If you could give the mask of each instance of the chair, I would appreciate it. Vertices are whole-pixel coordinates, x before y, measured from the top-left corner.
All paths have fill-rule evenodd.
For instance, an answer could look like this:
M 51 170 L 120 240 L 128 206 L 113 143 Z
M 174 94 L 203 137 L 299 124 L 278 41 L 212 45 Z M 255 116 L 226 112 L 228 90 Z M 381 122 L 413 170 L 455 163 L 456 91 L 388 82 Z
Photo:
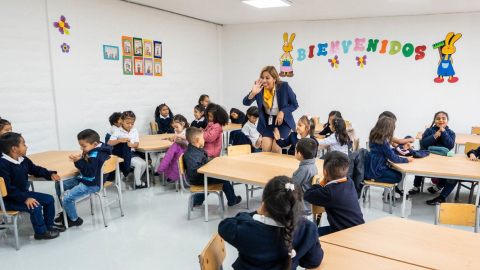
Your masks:
M 477 126 L 473 126 L 475 127 L 472 127 L 471 134 L 480 135 L 480 127 Z
M 463 187 L 469 190 L 470 190 L 469 199 L 468 203 L 471 204 L 473 199 L 474 191 L 475 188 L 478 184 L 478 182 L 468 181 L 457 181 L 458 183 L 457 191 L 455 196 L 455 200 L 458 200 L 460 192 L 461 187 Z M 477 143 L 467 142 L 464 151 L 466 155 L 470 150 L 477 149 L 480 145 L 480 143 Z M 471 184 L 470 187 L 465 185 L 467 183 Z M 472 129 L 472 134 L 473 132 L 473 127 Z
M 319 206 L 311 204 L 311 212 L 313 216 L 313 219 L 317 225 L 317 227 L 319 226 L 321 218 L 323 213 L 326 212 L 324 207 Z M 312 178 L 312 185 L 319 184 L 323 177 L 322 175 L 317 175 Z
M 17 221 L 20 211 L 7 211 L 4 204 L 3 197 L 5 197 L 8 195 L 4 179 L 0 177 L 0 206 L 1 210 L 0 215 L 3 216 L 3 220 L 5 224 L 0 224 L 0 228 L 5 228 L 7 233 L 10 233 L 10 228 L 13 228 L 14 232 L 15 240 L 15 247 L 18 252 L 19 248 L 18 229 Z M 9 218 L 12 220 L 11 223 L 7 223 Z
M 387 195 L 388 193 L 390 197 L 389 204 L 389 213 L 392 214 L 393 212 L 393 208 L 394 206 L 395 208 L 395 188 L 398 184 L 393 184 L 387 183 L 377 182 L 373 179 L 369 180 L 365 180 L 361 191 L 359 201 L 361 201 L 363 196 L 363 202 L 367 201 L 366 200 L 365 196 L 368 191 L 368 202 L 370 202 L 370 187 L 379 187 L 384 189 L 384 201 L 385 203 L 387 199 Z M 393 206 L 392 208 L 392 202 L 393 200 Z
M 425 128 L 425 130 L 431 127 L 431 125 L 426 125 Z
M 474 232 L 479 234 L 480 216 L 480 206 L 476 206 L 471 204 L 465 204 L 443 203 L 436 203 L 435 220 L 435 225 L 443 224 L 450 225 L 454 225 L 467 226 L 474 227 Z
M 251 146 L 249 145 L 237 145 L 233 146 L 229 146 L 227 149 L 227 155 L 229 156 L 233 156 L 250 154 L 251 152 Z M 251 192 L 250 197 L 253 197 L 253 191 L 256 190 L 262 189 L 262 187 L 254 187 L 252 184 L 250 189 L 248 188 L 248 184 L 245 184 L 246 188 L 247 210 L 248 208 L 249 210 L 249 191 Z M 232 182 L 232 185 L 237 185 L 242 183 L 236 183 Z
M 151 135 L 154 135 L 158 133 L 159 129 L 158 125 L 155 121 L 151 121 L 150 124 L 150 131 Z
M 204 193 L 204 185 L 190 185 L 187 180 L 186 175 L 186 170 L 184 162 L 184 154 L 182 154 L 178 161 L 179 174 L 180 178 L 180 183 L 182 190 L 186 193 L 190 193 L 188 201 L 188 215 L 187 220 L 190 220 L 190 214 L 193 209 L 193 196 L 198 193 Z M 224 217 L 224 212 L 223 189 L 223 184 L 209 184 L 207 192 L 210 194 L 212 193 L 217 195 L 219 199 L 219 204 L 220 208 L 221 218 L 222 220 Z M 190 187 L 190 191 L 186 189 L 186 186 Z M 207 198 L 204 199 L 207 200 Z
M 319 124 L 320 118 L 321 117 L 312 117 L 312 118 L 317 125 Z
M 345 121 L 345 125 L 348 130 L 349 124 L 350 124 L 348 120 L 343 120 Z
M 226 252 L 225 243 L 224 239 L 219 236 L 217 231 L 211 239 L 207 245 L 199 256 L 199 261 L 201 270 L 216 270 L 220 269 L 223 270 L 222 264 L 226 257 Z

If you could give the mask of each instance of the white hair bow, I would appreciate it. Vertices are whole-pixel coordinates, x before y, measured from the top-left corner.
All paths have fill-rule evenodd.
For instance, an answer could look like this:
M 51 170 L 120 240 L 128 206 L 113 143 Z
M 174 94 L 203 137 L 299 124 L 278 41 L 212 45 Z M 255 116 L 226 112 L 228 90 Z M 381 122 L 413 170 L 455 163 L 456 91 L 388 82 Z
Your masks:
M 310 114 L 308 113 L 304 114 L 305 118 L 306 116 L 308 120 L 311 120 L 312 118 Z
M 293 183 L 287 183 L 285 184 L 285 188 L 287 191 L 291 190 L 289 191 L 294 191 L 295 189 L 295 187 Z

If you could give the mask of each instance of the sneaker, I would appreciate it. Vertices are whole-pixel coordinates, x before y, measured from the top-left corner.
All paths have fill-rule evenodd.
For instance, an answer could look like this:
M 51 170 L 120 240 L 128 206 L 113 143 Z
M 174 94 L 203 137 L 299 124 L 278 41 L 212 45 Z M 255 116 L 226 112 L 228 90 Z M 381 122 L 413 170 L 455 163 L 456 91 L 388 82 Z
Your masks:
M 59 232 L 61 232 L 61 233 L 66 231 L 66 227 L 62 225 L 54 225 L 48 229 L 51 230 L 49 229 L 56 230 Z
M 147 187 L 146 183 L 142 183 L 141 185 L 135 185 L 135 187 L 136 189 L 140 189 L 147 188 Z
M 57 216 L 56 218 L 55 216 L 54 222 L 57 223 L 63 223 L 64 219 L 63 212 L 60 212 Z
M 443 203 L 447 200 L 441 195 L 431 200 L 427 200 L 426 203 L 429 205 L 436 205 L 438 203 Z
M 410 195 L 416 195 L 414 194 L 420 193 L 420 188 L 415 186 L 407 193 Z
M 34 239 L 39 240 L 47 240 L 56 238 L 60 235 L 59 231 L 54 229 L 55 230 L 49 230 L 45 231 L 45 233 L 40 235 L 36 234 L 34 235 Z
M 169 183 L 171 183 L 175 181 L 169 178 L 167 178 L 166 182 Z
M 437 185 L 433 185 L 435 186 L 430 187 L 427 189 L 429 192 L 433 194 L 439 191 L 440 191 L 440 187 L 439 189 Z
M 236 201 L 233 205 L 228 204 L 228 206 L 233 206 L 238 204 L 242 201 L 242 197 L 241 196 L 237 196 Z

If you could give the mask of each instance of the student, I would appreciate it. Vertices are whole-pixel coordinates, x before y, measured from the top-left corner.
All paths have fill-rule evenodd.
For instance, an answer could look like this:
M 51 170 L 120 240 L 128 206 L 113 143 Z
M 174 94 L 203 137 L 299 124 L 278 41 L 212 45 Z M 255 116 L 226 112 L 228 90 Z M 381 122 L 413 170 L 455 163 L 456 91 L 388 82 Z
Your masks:
M 230 117 L 231 123 L 237 124 L 241 124 L 243 123 L 245 118 L 245 114 L 241 111 L 239 109 L 233 108 L 230 111 Z
M 304 206 L 302 200 L 302 190 L 293 180 L 285 176 L 277 176 L 268 182 L 264 189 L 262 197 L 262 205 L 257 211 L 250 213 L 241 212 L 235 217 L 223 219 L 218 226 L 218 234 L 227 242 L 238 250 L 238 257 L 232 266 L 235 269 L 255 269 L 286 270 L 295 269 L 299 266 L 304 268 L 311 269 L 319 267 L 323 259 L 324 254 L 319 241 L 316 225 L 303 217 Z
M 203 130 L 205 141 L 205 149 L 208 153 L 208 157 L 211 158 L 217 157 L 220 155 L 222 148 L 222 142 L 223 126 L 228 125 L 228 115 L 226 111 L 220 106 L 214 103 L 210 103 L 206 110 L 206 114 L 208 117 L 208 121 L 207 127 Z
M 277 145 L 281 147 L 286 147 L 290 145 L 290 147 L 288 151 L 288 155 L 295 155 L 295 150 L 296 144 L 300 139 L 305 138 L 313 138 L 316 144 L 318 149 L 318 141 L 314 139 L 315 122 L 309 114 L 305 114 L 298 121 L 296 127 L 296 132 L 291 132 L 287 138 L 281 138 L 279 130 L 277 128 L 274 130 L 274 134 Z
M 330 151 L 338 151 L 343 153 L 348 156 L 348 146 L 349 138 L 346 129 L 345 121 L 341 118 L 334 118 L 329 120 L 330 124 L 329 126 L 331 133 L 329 137 L 322 140 L 318 141 L 318 145 L 325 147 L 330 147 Z
M 320 236 L 339 231 L 365 223 L 363 217 L 358 201 L 357 193 L 353 181 L 347 177 L 350 161 L 348 157 L 342 153 L 337 151 L 330 151 L 325 156 L 323 167 L 324 180 L 319 184 L 313 185 L 310 189 L 305 192 L 304 199 L 311 204 L 324 207 L 327 214 L 327 218 L 330 226 L 320 227 L 318 230 Z
M 194 115 L 195 119 L 196 120 L 192 121 L 191 125 L 200 129 L 205 129 L 208 123 L 208 120 L 205 119 L 205 108 L 204 106 L 199 104 L 194 107 Z
M 75 178 L 63 182 L 65 192 L 62 200 L 60 185 L 56 182 L 56 192 L 60 202 L 62 202 L 67 214 L 68 227 L 79 226 L 83 225 L 83 219 L 78 216 L 75 206 L 76 201 L 88 195 L 99 191 L 101 184 L 101 173 L 102 167 L 105 161 L 110 159 L 113 147 L 100 141 L 100 137 L 98 133 L 91 129 L 87 129 L 80 132 L 77 136 L 77 139 L 83 154 L 69 156 L 69 160 L 74 163 L 75 167 L 79 170 L 79 175 Z M 54 220 L 64 223 L 63 212 Z M 108 178 L 105 175 L 104 181 Z
M 340 111 L 331 111 L 328 116 L 328 120 L 327 123 L 324 124 L 323 129 L 322 131 L 318 133 L 319 134 L 314 137 L 318 138 L 327 138 L 333 133 L 330 128 L 330 119 L 337 118 L 343 118 Z
M 158 134 L 174 133 L 173 128 L 172 130 L 171 123 L 173 118 L 173 114 L 169 107 L 164 103 L 156 107 L 155 112 L 155 121 L 157 124 L 159 129 L 157 133 Z
M 134 167 L 134 175 L 136 188 L 145 188 L 147 187 L 146 183 L 142 182 L 141 179 L 142 176 L 146 170 L 147 164 L 144 160 L 134 153 L 135 149 L 139 146 L 139 135 L 137 130 L 134 126 L 136 118 L 135 114 L 131 111 L 126 111 L 122 113 L 122 127 L 116 131 L 110 138 L 108 142 L 109 145 L 114 146 L 120 143 L 126 143 L 128 147 L 130 147 L 132 152 L 131 167 Z
M 4 179 L 6 188 L 8 195 L 3 198 L 6 210 L 28 212 L 34 229 L 34 239 L 38 240 L 47 239 L 53 239 L 58 237 L 60 232 L 64 232 L 66 228 L 54 225 L 55 207 L 55 201 L 52 195 L 30 191 L 26 188 L 28 183 L 28 175 L 33 175 L 36 177 L 42 177 L 48 180 L 61 181 L 60 176 L 54 171 L 49 171 L 43 167 L 37 166 L 26 156 L 27 148 L 24 138 L 19 133 L 9 132 L 0 136 L 0 148 L 3 154 L 0 160 L 0 176 Z
M 121 118 L 122 114 L 121 112 L 114 112 L 109 118 L 109 122 L 111 126 L 110 133 L 110 135 L 114 133 L 118 129 L 122 126 L 122 122 Z
M 186 137 L 189 144 L 184 154 L 184 158 L 188 181 L 194 185 L 204 185 L 204 175 L 196 171 L 208 162 L 208 156 L 206 150 L 204 149 L 205 141 L 203 133 L 201 130 L 195 127 L 191 127 L 186 129 Z M 230 182 L 213 178 L 209 178 L 207 183 L 211 184 L 222 183 L 223 187 L 222 189 L 228 201 L 228 206 L 232 206 L 240 203 L 242 200 L 242 196 L 236 196 L 233 187 Z M 194 195 L 194 206 L 198 206 L 202 205 L 205 198 L 203 193 Z
M 303 192 L 305 192 L 312 187 L 312 180 L 314 176 L 318 174 L 318 169 L 315 162 L 315 155 L 317 151 L 316 145 L 314 140 L 307 138 L 303 138 L 298 141 L 296 145 L 295 154 L 296 159 L 300 161 L 299 167 L 293 174 L 292 179 L 296 182 Z M 304 201 L 307 216 L 311 213 L 311 207 L 308 202 Z
M 206 109 L 210 103 L 210 99 L 208 95 L 204 94 L 202 94 L 199 98 L 199 102 L 198 100 L 199 105 L 205 106 L 203 107 Z
M 407 138 L 403 139 L 399 139 L 395 137 L 393 137 L 392 140 L 392 146 L 395 147 L 400 146 L 398 145 L 403 145 L 407 144 L 414 143 L 415 139 L 412 137 Z M 397 120 L 396 115 L 389 111 L 383 111 L 379 116 L 380 119 L 383 116 L 389 117 L 393 119 L 394 119 L 395 123 Z
M 0 118 L 0 135 L 1 135 L 8 132 L 12 132 L 12 124 L 8 120 Z
M 175 133 L 176 134 L 168 139 L 172 142 L 173 142 L 178 138 L 180 138 L 184 140 L 186 140 L 186 129 L 191 126 L 190 125 L 187 121 L 187 120 L 183 115 L 179 114 L 178 114 L 173 117 L 172 124 Z
M 254 149 L 261 149 L 262 147 L 262 137 L 260 133 L 258 132 L 257 127 L 258 120 L 259 116 L 259 111 L 258 107 L 254 106 L 252 106 L 247 110 L 246 117 L 243 122 L 241 131 L 249 138 L 251 142 Z

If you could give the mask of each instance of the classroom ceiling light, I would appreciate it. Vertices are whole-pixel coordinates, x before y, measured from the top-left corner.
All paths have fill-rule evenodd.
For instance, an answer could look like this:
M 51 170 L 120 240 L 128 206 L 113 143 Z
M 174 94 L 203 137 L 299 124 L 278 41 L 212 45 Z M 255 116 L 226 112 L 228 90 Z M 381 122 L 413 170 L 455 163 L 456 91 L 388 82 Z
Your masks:
M 281 7 L 290 6 L 290 4 L 285 1 L 279 0 L 251 0 L 247 1 L 242 1 L 243 3 L 259 8 L 266 8 Z

